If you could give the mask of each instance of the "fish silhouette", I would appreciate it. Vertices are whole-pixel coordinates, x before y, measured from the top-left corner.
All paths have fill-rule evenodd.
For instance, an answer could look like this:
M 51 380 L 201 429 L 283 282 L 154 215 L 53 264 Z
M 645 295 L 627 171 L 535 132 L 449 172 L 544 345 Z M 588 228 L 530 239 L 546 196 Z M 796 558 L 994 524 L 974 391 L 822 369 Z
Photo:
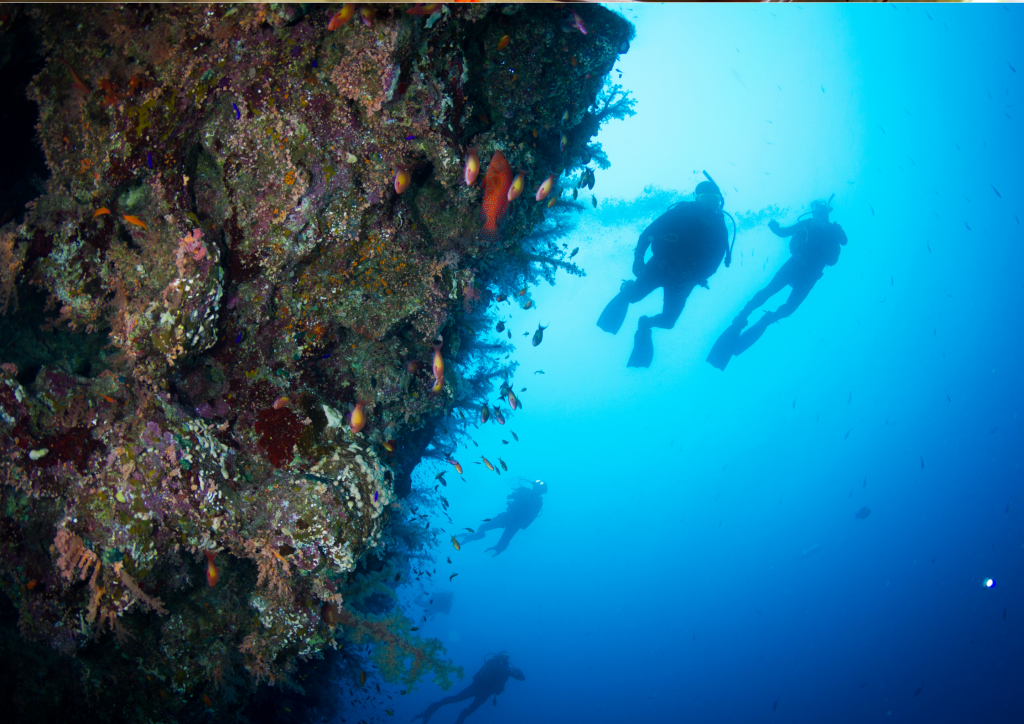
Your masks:
M 872 511 L 867 507 L 863 507 L 855 513 L 855 517 L 862 520 L 870 516 Z

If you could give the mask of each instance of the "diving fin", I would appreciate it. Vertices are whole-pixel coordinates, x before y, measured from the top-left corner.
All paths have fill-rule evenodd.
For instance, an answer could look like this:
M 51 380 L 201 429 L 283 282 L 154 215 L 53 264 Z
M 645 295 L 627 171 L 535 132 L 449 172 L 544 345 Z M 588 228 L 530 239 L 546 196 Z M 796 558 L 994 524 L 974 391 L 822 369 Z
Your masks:
M 603 330 L 612 334 L 617 334 L 621 327 L 628 312 L 629 302 L 625 293 L 626 286 L 634 282 L 623 282 L 622 288 L 619 293 L 610 301 L 601 314 L 596 324 Z
M 743 326 L 740 322 L 734 321 L 721 335 L 712 348 L 707 358 L 707 362 L 718 369 L 724 371 L 729 361 L 735 353 L 736 348 Z
M 634 346 L 630 357 L 627 363 L 627 367 L 649 368 L 653 359 L 653 344 L 651 328 L 641 324 L 636 333 L 634 339 Z

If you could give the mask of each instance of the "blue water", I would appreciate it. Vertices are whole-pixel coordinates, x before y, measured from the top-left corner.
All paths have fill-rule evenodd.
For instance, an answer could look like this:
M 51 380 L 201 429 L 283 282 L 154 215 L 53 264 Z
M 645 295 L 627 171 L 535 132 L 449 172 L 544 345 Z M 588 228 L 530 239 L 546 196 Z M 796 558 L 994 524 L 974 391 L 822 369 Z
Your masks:
M 615 6 L 637 26 L 637 40 L 616 66 L 637 101 L 636 116 L 607 124 L 599 137 L 613 165 L 597 174 L 598 211 L 587 206 L 569 243 L 588 275 L 534 288 L 535 309 L 503 307 L 521 365 L 513 382 L 526 406 L 502 427 L 488 422 L 459 453 L 466 479 L 448 474 L 451 524 L 440 514 L 432 523 L 454 534 L 502 511 L 517 476 L 549 482 L 542 515 L 497 558 L 484 551 L 499 534 L 456 551 L 445 540 L 437 554 L 437 590 L 454 590 L 452 611 L 424 623 L 422 633 L 439 638 L 468 675 L 449 694 L 468 684 L 488 653 L 505 650 L 527 677 L 473 714 L 469 722 L 1024 722 L 1024 498 L 1021 494 L 1024 264 L 1022 106 L 1024 10 L 1017 6 L 742 6 Z M 788 244 L 760 225 L 739 232 L 733 265 L 693 292 L 675 329 L 654 331 L 655 357 L 650 370 L 625 368 L 638 316 L 660 311 L 660 291 L 634 307 L 617 337 L 596 328 L 597 315 L 627 277 L 638 234 L 664 207 L 625 206 L 649 185 L 689 195 L 705 169 L 715 177 L 733 214 L 778 206 L 782 224 L 793 223 L 813 199 L 835 194 L 833 217 L 850 241 L 794 316 L 770 327 L 760 341 L 721 372 L 704 361 L 712 344 L 747 300 L 788 259 Z M 428 683 L 406 696 L 394 694 L 395 721 L 405 721 L 446 694 Z M 509 472 L 499 477 L 473 462 L 481 454 L 508 462 Z M 429 462 L 417 470 L 417 485 L 431 489 L 442 464 Z M 466 702 L 441 709 L 430 722 L 452 723 Z M 538 348 L 527 338 L 541 322 L 550 326 Z M 765 305 L 776 309 L 789 290 Z

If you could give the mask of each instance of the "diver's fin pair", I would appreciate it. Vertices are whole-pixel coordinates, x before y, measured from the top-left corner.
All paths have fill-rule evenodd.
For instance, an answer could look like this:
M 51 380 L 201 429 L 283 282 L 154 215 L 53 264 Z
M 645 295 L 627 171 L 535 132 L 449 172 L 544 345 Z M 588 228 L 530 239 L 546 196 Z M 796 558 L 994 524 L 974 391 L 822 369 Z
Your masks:
M 596 324 L 603 330 L 612 334 L 617 334 L 621 327 L 627 314 L 630 303 L 625 292 L 628 285 L 633 283 L 628 281 L 623 283 L 619 293 L 610 301 L 601 314 Z
M 734 321 L 722 334 L 718 339 L 712 348 L 707 358 L 707 362 L 718 369 L 724 371 L 730 360 L 736 353 L 738 341 L 744 325 L 738 321 Z

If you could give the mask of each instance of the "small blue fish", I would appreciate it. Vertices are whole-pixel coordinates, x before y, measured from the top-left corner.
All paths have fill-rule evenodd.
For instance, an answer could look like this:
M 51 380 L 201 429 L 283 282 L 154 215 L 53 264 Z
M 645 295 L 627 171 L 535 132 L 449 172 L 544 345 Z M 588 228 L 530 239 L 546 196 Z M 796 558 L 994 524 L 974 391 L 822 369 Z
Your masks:
M 410 140 L 415 140 L 417 136 L 413 135 L 407 135 L 405 138 L 405 140 L 409 141 Z
M 241 116 L 240 110 L 237 105 L 233 102 L 232 105 L 235 111 L 236 115 L 236 120 L 240 120 Z
M 378 500 L 379 495 L 379 491 L 375 491 L 374 494 L 374 502 L 377 502 Z
M 312 62 L 312 66 L 314 69 L 318 67 L 317 60 L 314 59 Z
M 242 332 L 239 332 L 237 337 L 236 340 L 236 344 L 238 344 L 241 342 L 242 336 Z
M 147 150 L 147 160 L 148 168 L 151 169 L 153 168 L 151 153 L 151 152 Z

